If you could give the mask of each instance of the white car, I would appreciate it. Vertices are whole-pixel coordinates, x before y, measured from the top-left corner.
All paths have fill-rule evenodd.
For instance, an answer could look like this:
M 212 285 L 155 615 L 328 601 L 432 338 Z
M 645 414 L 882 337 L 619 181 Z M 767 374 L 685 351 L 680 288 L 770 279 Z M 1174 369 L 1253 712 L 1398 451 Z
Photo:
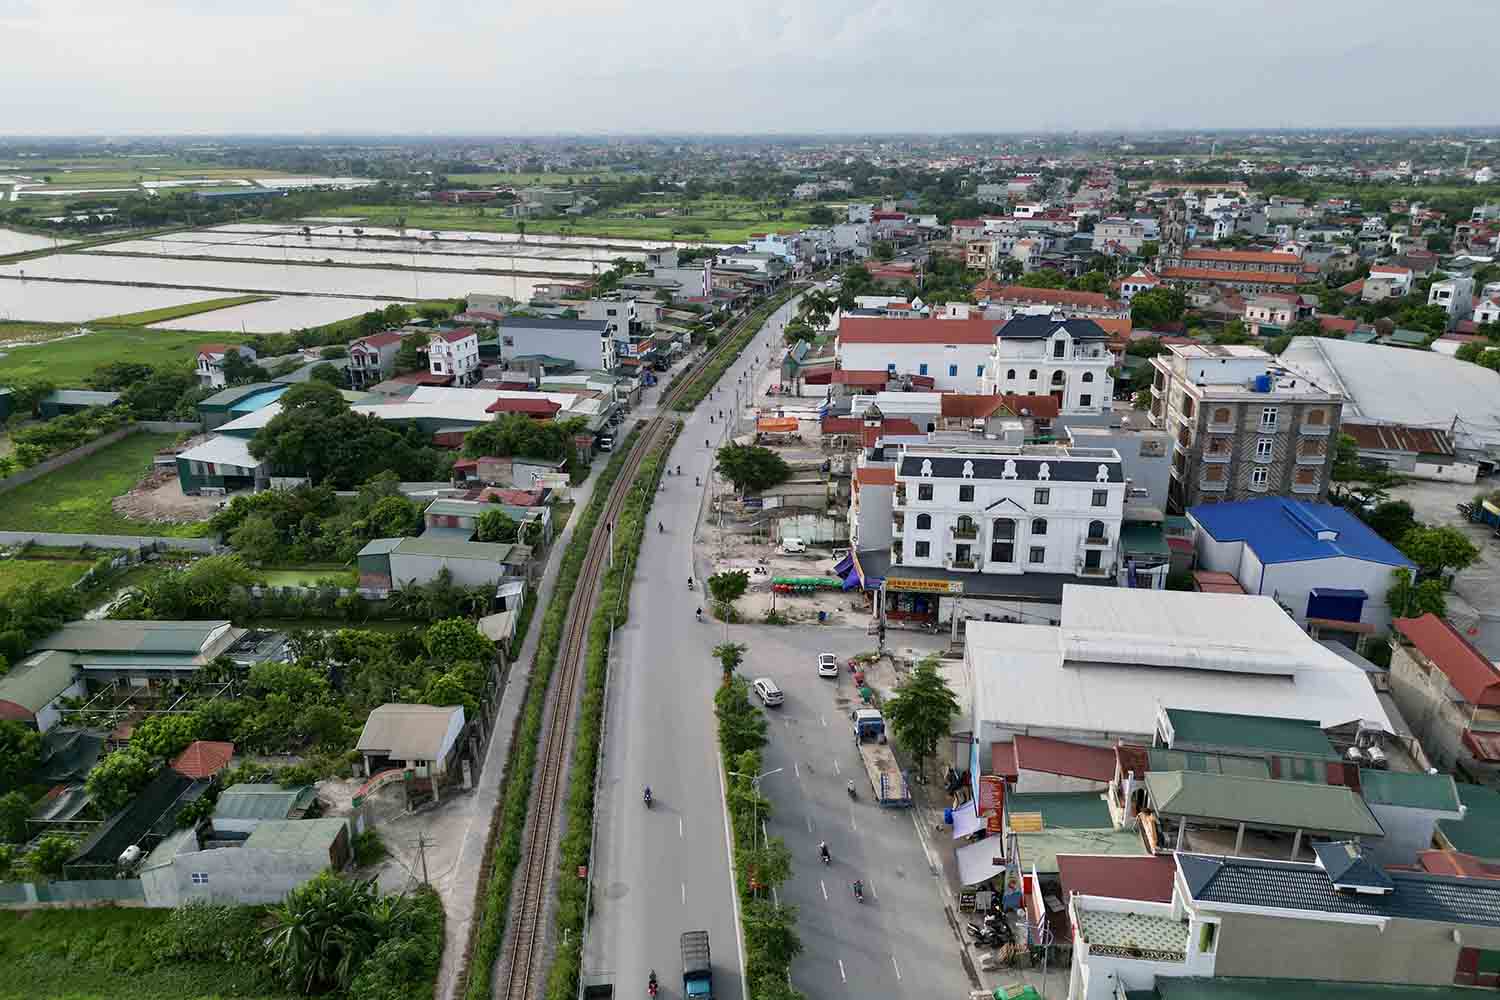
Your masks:
M 817 660 L 817 673 L 819 677 L 839 677 L 839 666 L 837 658 L 831 653 L 819 653 Z
M 752 687 L 764 706 L 771 707 L 782 705 L 785 695 L 772 679 L 763 677 L 753 681 Z

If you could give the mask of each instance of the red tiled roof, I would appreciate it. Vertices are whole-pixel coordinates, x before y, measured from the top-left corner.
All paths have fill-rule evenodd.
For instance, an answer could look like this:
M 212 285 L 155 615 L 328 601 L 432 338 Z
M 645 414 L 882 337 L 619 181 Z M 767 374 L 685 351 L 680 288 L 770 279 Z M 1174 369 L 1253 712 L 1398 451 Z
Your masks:
M 1468 728 L 1463 734 L 1463 742 L 1478 759 L 1490 762 L 1500 762 L 1500 733 L 1476 731 Z
M 477 335 L 472 327 L 463 327 L 449 331 L 440 331 L 433 334 L 433 336 L 444 340 L 451 343 L 460 341 Z
M 539 396 L 535 398 L 517 397 L 501 397 L 486 407 L 486 413 L 520 413 L 547 416 L 551 416 L 559 412 L 562 408 L 560 404 L 545 397 Z
M 1181 255 L 1185 261 L 1213 261 L 1243 263 L 1278 264 L 1282 265 L 1298 263 L 1300 259 L 1294 254 L 1262 251 L 1245 251 L 1202 249 L 1189 249 Z
M 234 752 L 234 744 L 229 742 L 197 740 L 189 744 L 173 761 L 171 766 L 173 770 L 185 777 L 195 779 L 206 779 L 228 766 Z
M 1355 280 L 1338 287 L 1338 290 L 1347 294 L 1353 295 L 1362 293 L 1364 285 L 1364 279 L 1355 279 Z
M 1470 703 L 1479 707 L 1500 708 L 1500 671 L 1455 629 L 1447 622 L 1429 612 L 1417 618 L 1395 618 L 1392 625 L 1446 675 L 1456 690 Z
M 973 228 L 983 226 L 982 220 L 976 219 L 956 219 L 949 223 L 950 227 Z
M 862 485 L 895 485 L 895 467 L 865 466 L 857 469 L 856 474 L 857 481 Z
M 860 418 L 848 417 L 823 417 L 820 430 L 824 434 L 861 434 L 863 430 L 863 422 Z
M 1118 340 L 1122 342 L 1128 339 L 1133 332 L 1133 323 L 1130 316 L 1116 318 L 1093 318 L 1093 322 L 1110 335 L 1112 341 Z
M 1444 432 L 1434 428 L 1411 427 L 1399 424 L 1380 424 L 1352 422 L 1346 420 L 1341 423 L 1341 430 L 1353 437 L 1360 447 L 1381 450 L 1412 451 L 1422 454 L 1454 455 L 1454 450 L 1450 437 Z
M 839 344 L 957 344 L 990 345 L 995 342 L 995 333 L 1002 324 L 993 320 L 981 319 L 895 319 L 860 317 L 847 317 L 842 321 L 838 334 Z
M 1001 396 L 989 394 L 977 394 L 943 393 L 940 399 L 940 413 L 944 418 L 984 419 L 992 416 L 998 411 L 1005 408 L 1005 401 Z
M 1358 325 L 1358 320 L 1332 316 L 1318 316 L 1318 321 L 1322 329 L 1329 332 L 1338 332 L 1351 333 L 1355 331 Z
M 1164 855 L 1135 857 L 1059 854 L 1057 860 L 1064 901 L 1073 893 L 1106 898 L 1168 903 L 1172 901 L 1176 867 L 1172 858 Z
M 1124 308 L 1124 304 L 1104 294 L 1060 289 L 1049 289 L 1015 285 L 991 286 L 986 292 L 991 299 L 1011 300 L 1039 304 L 1084 307 L 1109 310 L 1120 310 Z
M 1417 854 L 1417 869 L 1433 874 L 1479 878 L 1500 878 L 1500 865 L 1488 863 L 1475 856 L 1461 852 L 1437 850 L 1425 850 Z
M 1392 265 L 1373 265 L 1370 270 L 1370 277 L 1380 275 L 1403 276 L 1410 277 L 1413 271 L 1408 267 Z
M 992 742 L 991 763 L 989 773 L 1009 778 L 1014 781 L 1018 776 L 1014 743 L 1010 742 Z
M 1110 748 L 1091 746 L 1036 736 L 1017 735 L 1014 739 L 1017 766 L 1022 769 L 1106 783 L 1113 779 L 1115 771 L 1115 754 Z
M 1301 275 L 1294 273 L 1264 272 L 1254 271 L 1233 271 L 1179 267 L 1164 269 L 1163 276 L 1168 279 L 1181 280 L 1198 280 L 1214 282 L 1252 282 L 1264 284 L 1274 284 L 1295 285 L 1301 282 Z
M 878 370 L 836 369 L 831 372 L 830 381 L 835 384 L 885 387 L 891 376 L 887 371 Z
M 403 338 L 401 334 L 393 332 L 384 332 L 358 339 L 350 344 L 350 349 L 361 346 L 377 348 L 400 342 Z
M 396 383 L 424 385 L 449 385 L 453 380 L 454 376 L 424 371 L 419 371 L 391 377 L 388 381 Z
M 1001 396 L 1006 408 L 1016 415 L 1039 420 L 1051 420 L 1057 418 L 1060 412 L 1060 403 L 1056 398 L 1049 395 L 1018 394 L 1007 393 Z
M 523 507 L 537 506 L 540 502 L 540 493 L 521 489 L 487 487 L 475 493 L 470 499 L 483 500 Z

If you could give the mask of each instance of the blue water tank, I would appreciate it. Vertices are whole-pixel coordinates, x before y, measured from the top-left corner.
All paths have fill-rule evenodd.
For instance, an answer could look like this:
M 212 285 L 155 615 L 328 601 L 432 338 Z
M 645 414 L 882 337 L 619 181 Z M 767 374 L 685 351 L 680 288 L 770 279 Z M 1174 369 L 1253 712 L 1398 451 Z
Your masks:
M 1272 380 L 1270 374 L 1263 374 L 1255 377 L 1254 382 L 1254 391 L 1260 393 L 1270 393 L 1272 385 Z

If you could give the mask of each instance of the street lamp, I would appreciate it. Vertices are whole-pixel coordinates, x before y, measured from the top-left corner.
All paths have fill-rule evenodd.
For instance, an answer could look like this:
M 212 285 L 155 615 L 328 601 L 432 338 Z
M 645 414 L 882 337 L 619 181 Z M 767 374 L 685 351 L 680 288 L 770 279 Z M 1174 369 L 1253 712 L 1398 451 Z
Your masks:
M 777 768 L 758 775 L 749 775 L 732 771 L 728 772 L 729 776 L 750 778 L 752 784 L 752 788 L 755 796 L 752 803 L 752 850 L 755 846 L 756 832 L 758 828 L 758 802 L 760 795 L 760 782 L 766 777 L 782 772 L 785 768 Z

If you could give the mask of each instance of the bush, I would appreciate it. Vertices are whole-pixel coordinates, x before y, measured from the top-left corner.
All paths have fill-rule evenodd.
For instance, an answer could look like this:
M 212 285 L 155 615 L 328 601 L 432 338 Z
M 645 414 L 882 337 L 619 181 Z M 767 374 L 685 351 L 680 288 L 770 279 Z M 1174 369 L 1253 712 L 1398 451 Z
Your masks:
M 377 829 L 372 828 L 356 836 L 353 841 L 352 848 L 356 865 L 360 867 L 366 867 L 382 860 L 389 853 Z

